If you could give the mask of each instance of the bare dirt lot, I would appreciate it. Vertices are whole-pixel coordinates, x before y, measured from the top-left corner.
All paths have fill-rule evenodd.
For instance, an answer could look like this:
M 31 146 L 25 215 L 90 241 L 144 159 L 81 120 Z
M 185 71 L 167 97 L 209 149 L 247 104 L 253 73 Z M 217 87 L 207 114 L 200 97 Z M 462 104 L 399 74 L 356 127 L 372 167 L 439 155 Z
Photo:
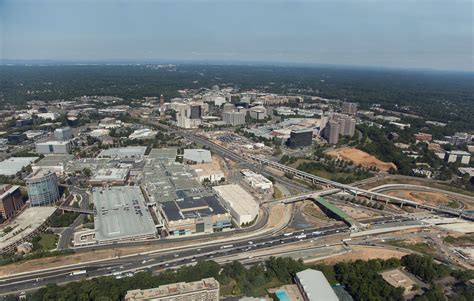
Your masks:
M 347 160 L 351 161 L 358 165 L 359 164 L 365 167 L 370 167 L 375 166 L 378 170 L 383 171 L 387 171 L 391 168 L 397 169 L 394 163 L 388 162 L 384 162 L 369 154 L 365 152 L 355 148 L 342 148 L 340 149 L 333 150 L 326 153 L 329 155 L 340 159 Z
M 375 259 L 379 258 L 385 260 L 391 258 L 400 258 L 409 253 L 406 252 L 378 247 L 352 246 L 352 252 L 324 259 L 320 262 L 331 265 L 340 262 L 345 262 L 354 261 L 358 259 L 365 260 Z
M 350 206 L 338 205 L 339 208 L 346 213 L 351 217 L 354 219 L 361 219 L 368 218 L 376 216 L 379 216 L 380 214 L 370 210 L 362 208 L 355 208 Z

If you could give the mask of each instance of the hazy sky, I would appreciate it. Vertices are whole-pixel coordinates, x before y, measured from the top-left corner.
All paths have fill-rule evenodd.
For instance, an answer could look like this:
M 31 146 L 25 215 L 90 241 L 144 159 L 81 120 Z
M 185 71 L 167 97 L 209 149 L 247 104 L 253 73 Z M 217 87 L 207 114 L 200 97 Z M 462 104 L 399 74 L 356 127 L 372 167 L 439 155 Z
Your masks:
M 445 0 L 353 0 L 290 1 L 268 0 L 241 1 L 237 0 L 203 1 L 183 0 L 166 1 L 73 0 L 0 0 L 0 58 L 9 59 L 98 60 L 154 60 L 158 59 L 195 60 L 290 62 L 327 64 L 385 66 L 391 67 L 466 70 L 474 71 L 473 60 L 474 37 L 473 14 L 473 1 Z

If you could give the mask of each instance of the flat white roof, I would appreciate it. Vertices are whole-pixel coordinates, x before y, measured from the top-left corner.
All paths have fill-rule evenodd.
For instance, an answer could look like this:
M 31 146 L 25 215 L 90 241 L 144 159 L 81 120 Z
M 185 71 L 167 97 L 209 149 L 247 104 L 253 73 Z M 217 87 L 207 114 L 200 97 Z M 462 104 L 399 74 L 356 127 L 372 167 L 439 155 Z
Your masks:
M 141 157 L 145 155 L 146 150 L 146 146 L 137 146 L 133 147 L 113 148 L 102 150 L 98 156 L 99 157 L 115 157 L 124 158 Z
M 250 215 L 254 216 L 258 214 L 258 210 L 259 206 L 251 194 L 250 194 L 244 189 L 240 186 L 236 184 L 231 184 L 227 185 L 214 186 L 213 190 L 217 192 L 232 208 L 236 212 L 241 216 L 244 215 Z
M 183 158 L 185 160 L 193 161 L 199 163 L 208 163 L 212 162 L 212 159 L 211 154 L 209 150 L 201 149 L 184 149 L 184 153 Z
M 114 186 L 116 187 L 98 188 L 94 188 L 93 193 L 93 199 L 96 210 L 96 214 L 94 218 L 95 237 L 99 241 L 130 239 L 141 236 L 153 236 L 156 232 L 155 225 L 145 203 L 145 200 L 140 188 L 136 186 Z
M 322 272 L 317 270 L 309 269 L 305 270 L 297 273 L 296 275 L 310 301 L 339 301 L 339 299 L 332 288 Z
M 0 175 L 10 176 L 14 175 L 18 172 L 21 171 L 22 168 L 27 166 L 39 158 L 40 157 L 12 157 L 10 158 L 0 162 Z
M 70 143 L 70 141 L 46 141 L 48 142 L 44 142 L 36 143 L 36 145 L 65 145 Z
M 124 168 L 104 168 L 98 170 L 93 178 L 93 180 L 99 181 L 104 180 L 123 180 L 127 177 L 129 170 L 130 169 Z

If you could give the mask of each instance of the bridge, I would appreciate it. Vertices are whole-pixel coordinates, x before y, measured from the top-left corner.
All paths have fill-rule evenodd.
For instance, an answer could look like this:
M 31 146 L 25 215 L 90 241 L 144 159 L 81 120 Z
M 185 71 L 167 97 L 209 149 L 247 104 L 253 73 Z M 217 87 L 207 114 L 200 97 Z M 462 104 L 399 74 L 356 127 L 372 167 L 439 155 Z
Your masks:
M 64 211 L 77 212 L 86 214 L 90 214 L 90 215 L 94 214 L 94 211 L 90 209 L 80 208 L 69 206 L 57 206 L 57 208 Z
M 418 203 L 413 201 L 368 190 L 340 183 L 320 177 L 314 175 L 279 163 L 259 156 L 251 155 L 246 155 L 246 157 L 257 163 L 277 169 L 300 179 L 312 182 L 313 184 L 320 183 L 339 189 L 341 191 L 350 193 L 356 196 L 361 195 L 369 197 L 371 201 L 374 197 L 378 200 L 382 200 L 386 202 L 386 204 L 391 203 L 399 204 L 401 208 L 405 205 L 409 205 L 416 208 L 420 208 L 440 213 L 447 214 L 470 220 L 474 220 L 474 215 L 468 212 L 462 210 L 443 207 L 437 207 Z M 305 198 L 312 198 L 314 193 L 311 193 L 288 198 L 285 202 L 293 202 L 300 201 Z M 325 195 L 331 194 L 329 189 L 324 190 L 327 194 Z

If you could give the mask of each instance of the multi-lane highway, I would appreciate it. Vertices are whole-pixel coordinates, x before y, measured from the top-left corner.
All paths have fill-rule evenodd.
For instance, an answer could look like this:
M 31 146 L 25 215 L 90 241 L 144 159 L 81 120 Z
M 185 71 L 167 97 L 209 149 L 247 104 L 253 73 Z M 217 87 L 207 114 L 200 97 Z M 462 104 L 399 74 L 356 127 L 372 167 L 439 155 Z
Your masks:
M 129 275 L 138 271 L 150 270 L 154 271 L 167 268 L 173 268 L 199 261 L 216 259 L 242 253 L 268 248 L 277 248 L 282 245 L 323 238 L 338 235 L 349 234 L 349 228 L 343 224 L 325 227 L 307 229 L 289 233 L 266 235 L 226 241 L 219 243 L 210 242 L 201 246 L 185 247 L 160 251 L 156 251 L 94 262 L 84 263 L 8 276 L 0 279 L 0 294 L 9 294 L 38 288 L 51 283 L 65 283 L 91 277 Z M 395 217 L 385 217 L 365 220 L 364 222 L 374 225 L 381 224 L 398 223 L 410 220 L 405 215 Z

